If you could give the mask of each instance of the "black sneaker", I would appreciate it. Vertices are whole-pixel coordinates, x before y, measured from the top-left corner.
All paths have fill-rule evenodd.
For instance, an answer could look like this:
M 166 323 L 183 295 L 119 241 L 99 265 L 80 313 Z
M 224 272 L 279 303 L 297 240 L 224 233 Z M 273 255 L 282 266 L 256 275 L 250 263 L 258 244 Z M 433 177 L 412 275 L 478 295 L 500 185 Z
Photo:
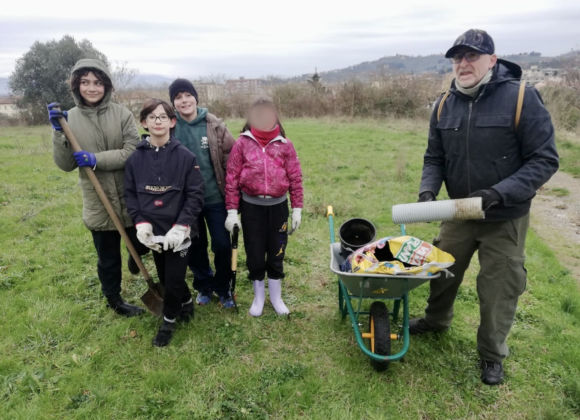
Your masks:
M 108 298 L 108 306 L 112 309 L 118 314 L 127 317 L 131 317 L 140 315 L 144 313 L 144 309 L 134 305 L 127 303 L 119 296 L 114 296 L 116 297 Z
M 128 268 L 131 274 L 135 275 L 139 274 L 140 270 L 136 262 L 130 254 L 127 262 Z
M 409 321 L 409 333 L 412 335 L 417 335 L 426 333 L 431 332 L 440 332 L 444 331 L 448 329 L 447 327 L 434 327 L 427 323 L 427 321 L 423 318 L 414 318 Z
M 187 323 L 191 321 L 194 317 L 194 305 L 193 301 L 190 302 L 182 305 L 181 311 L 178 317 L 179 321 Z
M 503 382 L 504 374 L 502 362 L 498 362 L 486 360 L 481 360 L 481 379 L 484 384 L 491 385 L 497 385 Z
M 172 338 L 176 328 L 176 322 L 169 322 L 164 319 L 161 325 L 158 330 L 157 334 L 153 340 L 153 345 L 158 347 L 162 347 L 167 346 L 170 342 Z

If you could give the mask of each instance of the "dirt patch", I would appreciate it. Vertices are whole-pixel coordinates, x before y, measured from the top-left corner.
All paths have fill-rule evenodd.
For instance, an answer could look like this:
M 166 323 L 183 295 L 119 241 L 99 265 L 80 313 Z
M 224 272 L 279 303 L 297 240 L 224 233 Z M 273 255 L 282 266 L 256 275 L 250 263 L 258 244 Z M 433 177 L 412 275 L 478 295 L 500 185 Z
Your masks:
M 532 227 L 547 244 L 557 253 L 558 257 L 564 266 L 569 269 L 580 287 L 580 179 L 575 178 L 568 174 L 560 171 L 554 175 L 550 181 L 538 191 L 536 198 L 532 201 Z

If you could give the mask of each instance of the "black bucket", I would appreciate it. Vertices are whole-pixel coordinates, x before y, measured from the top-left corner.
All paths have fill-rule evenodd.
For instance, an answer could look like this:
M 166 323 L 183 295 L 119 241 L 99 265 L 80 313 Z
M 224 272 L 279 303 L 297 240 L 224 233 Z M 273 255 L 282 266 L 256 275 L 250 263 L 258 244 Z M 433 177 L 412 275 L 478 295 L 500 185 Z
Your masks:
M 375 239 L 376 233 L 376 229 L 372 222 L 361 218 L 355 218 L 348 220 L 342 224 L 339 230 L 339 234 L 341 246 L 341 255 L 346 256 L 354 251 L 370 243 Z

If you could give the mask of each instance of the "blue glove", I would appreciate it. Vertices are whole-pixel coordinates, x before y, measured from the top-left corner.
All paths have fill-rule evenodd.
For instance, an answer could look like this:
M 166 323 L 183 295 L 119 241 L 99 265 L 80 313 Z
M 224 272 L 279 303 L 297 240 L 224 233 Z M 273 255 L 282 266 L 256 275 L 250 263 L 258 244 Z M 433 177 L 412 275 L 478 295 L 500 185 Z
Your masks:
M 62 111 L 54 108 L 60 108 L 60 103 L 54 102 L 47 105 L 49 120 L 54 130 L 58 131 L 62 131 L 62 128 L 58 119 L 64 117 L 67 122 L 68 112 L 66 111 Z
M 87 151 L 81 150 L 81 151 L 73 153 L 73 155 L 79 167 L 90 167 L 94 169 L 96 166 L 97 162 L 95 154 Z

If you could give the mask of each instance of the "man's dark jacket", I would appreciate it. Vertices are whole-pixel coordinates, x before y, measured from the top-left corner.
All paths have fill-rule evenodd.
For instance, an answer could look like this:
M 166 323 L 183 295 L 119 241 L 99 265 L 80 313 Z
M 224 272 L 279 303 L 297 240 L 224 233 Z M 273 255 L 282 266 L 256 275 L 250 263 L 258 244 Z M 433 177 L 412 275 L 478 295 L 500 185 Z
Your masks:
M 203 179 L 195 155 L 191 152 L 177 140 L 173 138 L 164 146 L 159 148 L 152 146 L 145 137 L 137 146 L 136 150 L 127 160 L 125 168 L 125 195 L 128 211 L 135 224 L 146 222 L 152 223 L 154 235 L 165 235 L 170 228 L 175 224 L 190 226 L 192 239 L 197 236 L 198 217 L 203 207 L 204 190 Z
M 441 97 L 436 103 L 431 117 L 428 144 L 425 155 L 420 192 L 430 191 L 437 195 L 444 181 L 451 199 L 464 198 L 476 190 L 492 188 L 501 196 L 502 203 L 489 209 L 486 213 L 486 220 L 505 220 L 517 218 L 527 214 L 536 191 L 558 170 L 559 160 L 555 145 L 554 130 L 550 117 L 537 90 L 530 86 L 526 87 L 521 117 L 517 131 L 515 127 L 515 117 L 520 80 L 522 72 L 518 65 L 499 59 L 490 82 L 483 86 L 475 98 L 460 93 L 452 82 L 450 94 L 444 103 L 439 121 L 437 121 L 437 111 Z

